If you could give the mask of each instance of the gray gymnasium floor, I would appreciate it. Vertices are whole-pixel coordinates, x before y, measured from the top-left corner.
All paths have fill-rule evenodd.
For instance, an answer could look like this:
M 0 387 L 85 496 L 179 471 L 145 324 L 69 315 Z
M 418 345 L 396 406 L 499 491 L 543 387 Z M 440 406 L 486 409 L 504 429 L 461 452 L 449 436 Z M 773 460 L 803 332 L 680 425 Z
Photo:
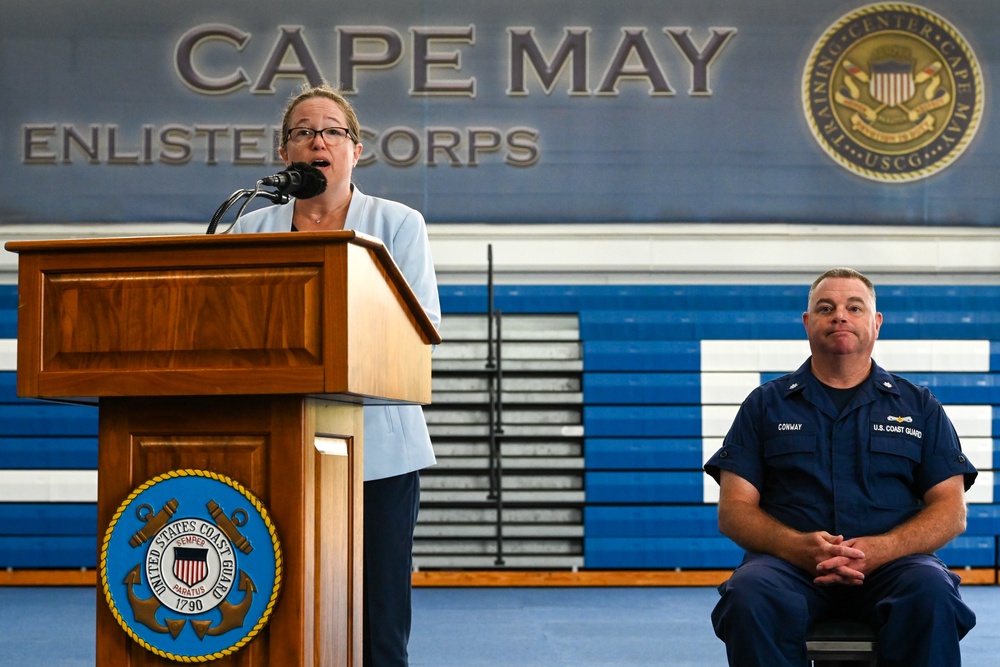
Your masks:
M 418 588 L 414 590 L 414 623 L 411 641 L 411 667 L 551 667 L 726 666 L 723 645 L 713 635 L 708 616 L 717 596 L 713 588 Z M 30 588 L 0 587 L 0 665 L 42 667 L 94 667 L 94 588 Z M 962 593 L 978 615 L 978 625 L 962 643 L 965 667 L 996 667 L 1000 661 L 1000 586 L 966 586 Z

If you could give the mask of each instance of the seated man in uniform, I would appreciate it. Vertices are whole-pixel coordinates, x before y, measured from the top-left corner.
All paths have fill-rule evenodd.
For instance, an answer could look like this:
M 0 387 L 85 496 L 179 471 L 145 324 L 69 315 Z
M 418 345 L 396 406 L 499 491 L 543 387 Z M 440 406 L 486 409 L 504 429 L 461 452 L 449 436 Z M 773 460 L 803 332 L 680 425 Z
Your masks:
M 712 615 L 716 635 L 726 643 L 730 666 L 799 667 L 806 665 L 806 633 L 820 619 L 840 615 L 869 622 L 876 629 L 879 666 L 952 667 L 960 665 L 959 640 L 975 625 L 975 615 L 960 598 L 959 579 L 933 554 L 966 529 L 965 493 L 978 473 L 962 452 L 956 432 L 938 400 L 928 390 L 880 368 L 870 357 L 882 322 L 871 280 L 851 269 L 831 269 L 813 282 L 803 319 L 812 355 L 797 371 L 759 386 L 745 399 L 722 446 L 707 462 L 704 470 L 720 483 L 719 530 L 747 551 L 743 562 L 719 589 L 721 597 Z

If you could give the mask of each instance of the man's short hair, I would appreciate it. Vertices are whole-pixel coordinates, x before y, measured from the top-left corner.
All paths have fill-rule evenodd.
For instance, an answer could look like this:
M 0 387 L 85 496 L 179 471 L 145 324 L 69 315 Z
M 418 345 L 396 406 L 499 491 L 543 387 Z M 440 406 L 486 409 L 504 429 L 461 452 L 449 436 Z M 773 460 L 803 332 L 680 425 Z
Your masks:
M 867 288 L 872 299 L 873 305 L 876 303 L 876 294 L 874 285 L 870 279 L 855 269 L 844 267 L 840 267 L 828 270 L 815 279 L 812 284 L 809 291 L 807 305 L 812 303 L 813 296 L 816 289 L 820 282 L 827 278 L 844 278 L 860 280 Z

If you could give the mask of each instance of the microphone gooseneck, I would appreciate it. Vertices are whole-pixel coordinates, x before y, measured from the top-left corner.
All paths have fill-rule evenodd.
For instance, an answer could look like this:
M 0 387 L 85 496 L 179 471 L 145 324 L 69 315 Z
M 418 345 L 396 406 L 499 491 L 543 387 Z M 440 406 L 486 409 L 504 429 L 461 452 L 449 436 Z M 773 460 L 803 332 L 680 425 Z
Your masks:
M 327 183 L 326 178 L 318 168 L 303 162 L 296 162 L 276 174 L 260 179 L 255 189 L 245 189 L 237 191 L 217 209 L 205 233 L 214 234 L 221 218 L 239 199 L 245 199 L 237 214 L 235 219 L 223 233 L 230 231 L 245 210 L 250 201 L 257 197 L 264 197 L 276 204 L 286 204 L 293 196 L 299 199 L 307 199 L 318 195 L 325 191 Z M 264 186 L 276 188 L 276 192 L 262 190 Z

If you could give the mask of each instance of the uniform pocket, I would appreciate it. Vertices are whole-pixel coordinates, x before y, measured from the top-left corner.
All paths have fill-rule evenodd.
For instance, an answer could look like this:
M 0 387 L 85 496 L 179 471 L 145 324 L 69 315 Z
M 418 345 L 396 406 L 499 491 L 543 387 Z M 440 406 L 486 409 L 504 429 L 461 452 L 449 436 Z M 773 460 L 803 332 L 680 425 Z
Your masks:
M 800 435 L 785 435 L 768 438 L 764 444 L 764 456 L 768 458 L 799 454 L 811 454 L 816 452 L 817 446 L 817 439 L 815 435 L 802 434 Z
M 872 436 L 871 441 L 871 450 L 873 454 L 885 454 L 885 455 L 902 457 L 918 464 L 922 459 L 922 448 L 920 444 L 901 437 Z
M 804 507 L 825 505 L 824 483 L 816 478 L 819 472 L 819 455 L 820 439 L 814 434 L 796 433 L 773 436 L 765 440 L 763 447 L 765 462 L 765 474 L 763 484 L 767 491 L 766 502 L 779 507 Z M 789 522 L 790 516 L 783 516 L 782 520 Z M 793 509 L 792 514 L 799 513 Z
M 870 443 L 869 485 L 876 503 L 885 507 L 906 507 L 915 504 L 914 484 L 916 469 L 922 459 L 922 448 L 920 444 L 905 437 L 872 436 Z

